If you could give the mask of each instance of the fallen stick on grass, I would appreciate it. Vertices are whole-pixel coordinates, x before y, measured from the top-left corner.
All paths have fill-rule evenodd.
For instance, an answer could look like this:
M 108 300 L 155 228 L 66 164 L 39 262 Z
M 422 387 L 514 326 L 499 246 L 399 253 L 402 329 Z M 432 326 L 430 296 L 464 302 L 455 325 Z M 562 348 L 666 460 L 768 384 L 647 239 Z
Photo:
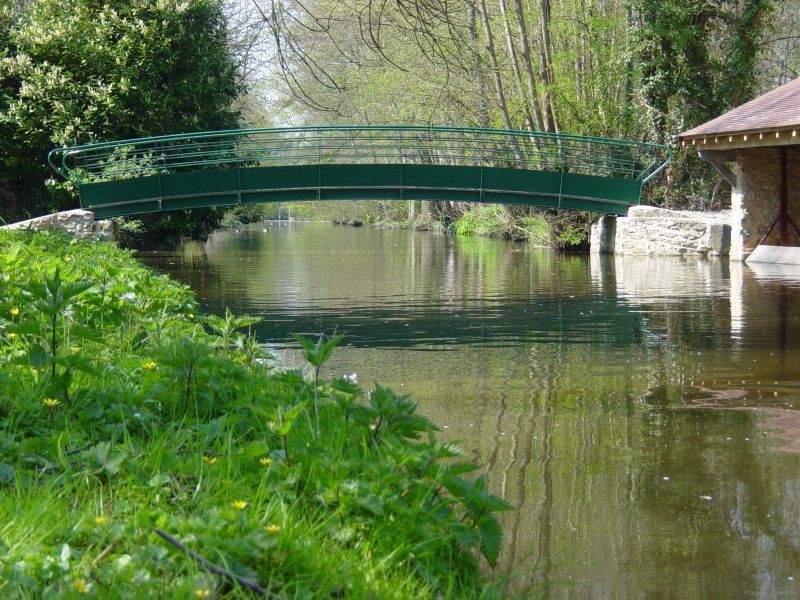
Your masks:
M 256 582 L 233 573 L 213 563 L 199 554 L 189 549 L 174 537 L 159 528 L 154 528 L 157 535 L 166 541 L 175 548 L 186 554 L 196 562 L 201 568 L 221 577 L 234 581 L 240 586 L 263 596 L 276 600 L 281 600 L 281 597 L 272 593 L 268 590 L 262 587 Z

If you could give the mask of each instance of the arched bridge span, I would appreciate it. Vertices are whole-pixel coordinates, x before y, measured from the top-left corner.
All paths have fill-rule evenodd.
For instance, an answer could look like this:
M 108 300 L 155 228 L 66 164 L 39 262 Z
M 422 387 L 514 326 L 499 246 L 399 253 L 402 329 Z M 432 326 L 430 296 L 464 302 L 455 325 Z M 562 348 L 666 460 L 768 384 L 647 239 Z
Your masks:
M 379 200 L 441 200 L 503 203 L 624 214 L 630 205 L 639 203 L 643 184 L 660 172 L 671 160 L 668 147 L 624 140 L 535 132 L 442 127 L 393 126 L 331 126 L 202 132 L 134 139 L 54 149 L 47 158 L 54 169 L 78 187 L 82 207 L 93 211 L 97 218 L 152 212 L 245 203 L 364 199 Z

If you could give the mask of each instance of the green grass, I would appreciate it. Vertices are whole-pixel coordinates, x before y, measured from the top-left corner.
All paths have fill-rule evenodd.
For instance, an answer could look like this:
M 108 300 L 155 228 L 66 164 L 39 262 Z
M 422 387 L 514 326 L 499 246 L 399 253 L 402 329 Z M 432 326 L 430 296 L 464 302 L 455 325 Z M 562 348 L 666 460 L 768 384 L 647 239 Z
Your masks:
M 455 230 L 457 235 L 467 236 L 472 235 L 479 235 L 500 237 L 506 231 L 506 227 L 502 222 L 500 217 L 504 210 L 502 206 L 498 205 L 489 205 L 485 206 L 479 206 L 472 208 L 461 216 L 455 223 Z
M 250 597 L 249 584 L 280 598 L 343 597 L 358 598 L 495 597 L 478 569 L 479 559 L 495 563 L 502 535 L 493 513 L 508 506 L 485 491 L 484 480 L 461 477 L 473 471 L 455 446 L 437 441 L 433 424 L 415 413 L 414 402 L 378 386 L 369 395 L 349 380 L 321 381 L 318 368 L 328 359 L 339 339 L 299 340 L 309 365 L 307 371 L 273 372 L 257 340 L 247 333 L 256 320 L 245 316 L 201 316 L 191 290 L 149 270 L 113 245 L 79 242 L 55 233 L 0 233 L 0 595 L 4 598 L 102 598 Z M 208 572 L 208 562 L 222 570 L 222 577 Z
M 455 221 L 454 229 L 458 236 L 468 236 L 475 235 L 499 238 L 508 238 L 527 241 L 534 244 L 545 245 L 549 244 L 550 232 L 549 227 L 545 219 L 540 216 L 516 216 L 502 205 L 494 204 L 474 206 Z

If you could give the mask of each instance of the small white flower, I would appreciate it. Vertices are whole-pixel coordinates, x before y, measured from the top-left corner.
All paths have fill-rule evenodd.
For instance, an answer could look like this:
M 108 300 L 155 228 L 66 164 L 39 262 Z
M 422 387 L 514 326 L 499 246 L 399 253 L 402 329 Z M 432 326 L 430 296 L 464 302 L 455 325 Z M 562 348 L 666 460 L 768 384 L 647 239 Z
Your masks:
M 136 294 L 133 292 L 128 292 L 120 296 L 120 300 L 124 300 L 132 302 L 136 300 Z
M 351 373 L 350 375 L 346 374 L 342 376 L 342 380 L 350 382 L 353 383 L 357 383 L 357 374 L 355 373 Z

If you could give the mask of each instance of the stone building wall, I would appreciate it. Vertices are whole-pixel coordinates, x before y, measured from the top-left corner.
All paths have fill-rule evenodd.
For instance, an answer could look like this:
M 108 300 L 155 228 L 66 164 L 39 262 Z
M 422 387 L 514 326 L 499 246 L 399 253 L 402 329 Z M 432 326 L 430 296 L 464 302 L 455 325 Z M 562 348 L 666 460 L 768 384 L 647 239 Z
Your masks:
M 730 220 L 731 216 L 729 212 L 709 213 L 686 211 L 675 211 L 646 206 L 634 206 L 629 209 L 627 217 L 604 217 L 592 227 L 590 246 L 592 253 L 604 253 L 625 256 L 681 256 L 686 255 L 709 256 L 727 255 L 730 251 L 731 233 Z
M 780 174 L 780 148 L 764 148 L 740 149 L 736 152 L 736 163 L 729 163 L 736 178 L 736 184 L 733 189 L 732 198 L 732 226 L 731 257 L 742 261 L 753 251 L 778 215 L 781 179 Z M 788 201 L 789 213 L 795 222 L 800 226 L 800 146 L 788 146 L 787 153 Z M 779 227 L 777 226 L 764 243 L 768 245 L 776 245 L 779 239 Z M 790 238 L 794 241 L 797 239 L 791 231 Z
M 115 227 L 113 222 L 109 220 L 95 221 L 93 212 L 78 209 L 52 214 L 0 227 L 2 229 L 62 230 L 71 233 L 77 238 L 98 241 L 113 241 L 115 237 Z

